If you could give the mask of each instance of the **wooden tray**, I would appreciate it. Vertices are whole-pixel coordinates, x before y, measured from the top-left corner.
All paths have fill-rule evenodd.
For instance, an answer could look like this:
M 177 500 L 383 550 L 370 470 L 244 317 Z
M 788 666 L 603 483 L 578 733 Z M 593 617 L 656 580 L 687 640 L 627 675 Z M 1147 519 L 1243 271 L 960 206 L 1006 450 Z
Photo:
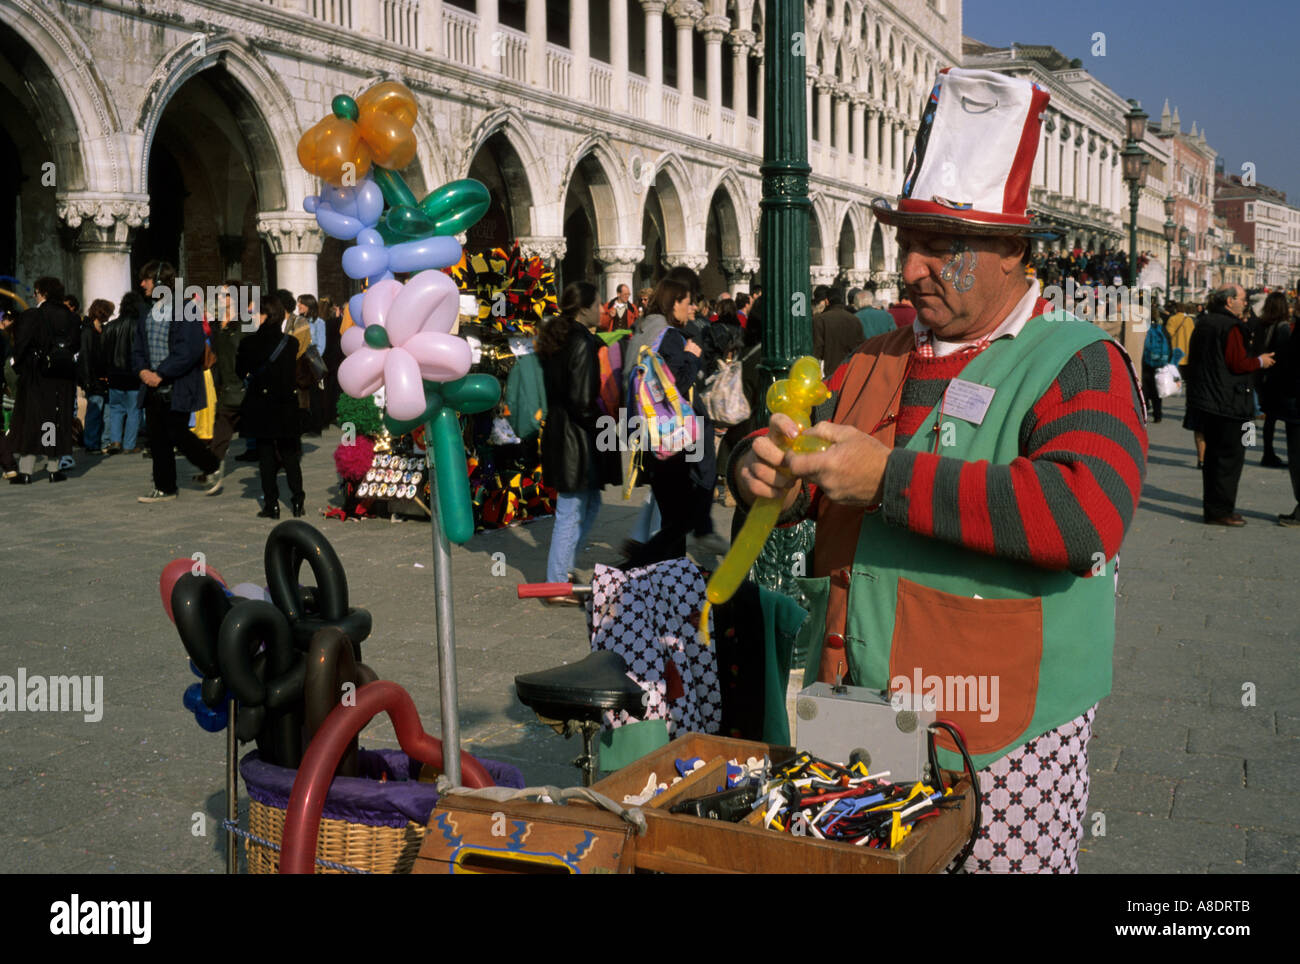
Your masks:
M 481 873 L 536 874 L 629 873 L 633 868 L 634 828 L 620 817 L 590 806 L 549 804 L 521 801 L 499 802 L 451 795 L 442 798 L 431 814 L 426 836 L 411 873 Z
M 701 757 L 707 766 L 643 806 L 648 825 L 646 834 L 634 839 L 636 870 L 687 873 L 861 873 L 890 874 L 942 872 L 965 845 L 972 826 L 974 799 L 967 777 L 949 774 L 964 803 L 922 823 L 896 850 L 875 850 L 840 842 L 794 836 L 743 823 L 734 824 L 666 812 L 666 806 L 677 800 L 714 791 L 718 782 L 714 761 L 769 756 L 774 765 L 793 756 L 793 748 L 695 733 L 685 735 L 597 783 L 593 789 L 621 804 L 625 796 L 641 793 L 652 770 L 663 783 L 676 776 L 675 760 Z

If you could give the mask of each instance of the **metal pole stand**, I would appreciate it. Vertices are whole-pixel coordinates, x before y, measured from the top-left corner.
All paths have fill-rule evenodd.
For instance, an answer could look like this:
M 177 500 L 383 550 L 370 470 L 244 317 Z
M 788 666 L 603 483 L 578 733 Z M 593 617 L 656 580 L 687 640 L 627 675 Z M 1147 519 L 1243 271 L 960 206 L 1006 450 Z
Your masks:
M 228 828 L 234 827 L 238 820 L 238 803 L 237 796 L 238 776 L 237 769 L 236 702 L 233 697 L 228 700 L 227 708 L 228 714 L 226 745 L 227 755 L 226 790 L 226 815 Z M 233 829 L 227 829 L 226 836 L 227 857 L 226 864 L 226 873 L 233 875 L 238 873 L 238 839 Z
M 426 425 L 426 461 L 430 483 L 430 522 L 432 529 L 433 563 L 436 614 L 436 649 L 438 661 L 441 724 L 444 772 L 453 787 L 462 785 L 454 635 L 454 619 L 451 566 L 449 542 L 442 524 L 436 474 L 432 466 L 433 426 L 431 422 Z

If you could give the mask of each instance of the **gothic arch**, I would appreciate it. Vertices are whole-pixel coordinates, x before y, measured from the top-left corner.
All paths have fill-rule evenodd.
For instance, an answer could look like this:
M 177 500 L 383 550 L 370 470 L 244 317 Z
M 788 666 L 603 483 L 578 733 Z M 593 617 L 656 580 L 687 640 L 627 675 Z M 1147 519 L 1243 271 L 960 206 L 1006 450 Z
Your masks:
M 295 153 L 301 126 L 287 91 L 256 50 L 228 34 L 206 42 L 205 56 L 196 57 L 190 39 L 173 49 L 155 68 L 134 124 L 145 136 L 138 164 L 139 183 L 144 190 L 148 182 L 148 166 L 154 135 L 170 100 L 185 83 L 213 67 L 221 67 L 236 88 L 232 102 L 226 103 L 238 122 L 254 164 L 254 181 L 263 210 L 295 210 L 303 197 L 315 191 L 314 179 L 301 169 Z
M 0 48 L 10 48 L 5 35 L 11 34 L 34 55 L 40 69 L 26 72 L 24 78 L 34 92 L 34 100 L 41 125 L 52 134 L 49 141 L 59 173 L 59 192 L 83 190 L 108 193 L 130 193 L 137 188 L 132 182 L 129 154 L 120 138 L 121 122 L 108 88 L 94 66 L 94 53 L 65 19 L 40 0 L 4 0 L 8 11 L 0 29 Z
M 710 204 L 720 191 L 724 191 L 732 207 L 736 244 L 734 255 L 742 257 L 754 257 L 755 249 L 750 246 L 756 230 L 751 211 L 752 207 L 749 201 L 749 197 L 739 176 L 734 168 L 727 168 L 714 180 L 706 194 Z M 728 257 L 734 253 L 728 250 Z
M 697 249 L 692 243 L 697 229 L 693 219 L 688 215 L 690 199 L 695 196 L 692 179 L 684 163 L 675 152 L 668 152 L 660 157 L 652 170 L 653 176 L 650 184 L 655 190 L 664 220 L 664 241 L 666 250 L 675 252 Z M 643 208 L 649 197 L 647 190 Z
M 545 170 L 546 165 L 522 114 L 515 108 L 502 108 L 488 114 L 479 122 L 470 138 L 470 146 L 462 155 L 458 169 L 467 171 L 470 164 L 489 138 L 499 132 L 503 134 L 519 157 L 523 167 L 522 175 L 527 179 L 528 191 L 532 198 L 540 200 L 546 193 L 535 184 L 538 173 Z
M 581 165 L 586 164 L 589 175 L 587 181 L 594 207 L 596 236 L 600 246 L 625 245 L 634 243 L 625 229 L 626 214 L 633 209 L 623 176 L 624 166 L 603 135 L 591 135 L 580 143 L 570 156 L 559 184 L 558 201 L 562 210 L 568 193 Z
M 832 220 L 829 201 L 819 193 L 813 193 L 810 197 L 811 204 L 810 219 L 810 246 L 816 244 L 820 249 L 820 261 L 813 264 L 824 264 L 833 263 L 834 245 L 839 233 L 831 228 Z

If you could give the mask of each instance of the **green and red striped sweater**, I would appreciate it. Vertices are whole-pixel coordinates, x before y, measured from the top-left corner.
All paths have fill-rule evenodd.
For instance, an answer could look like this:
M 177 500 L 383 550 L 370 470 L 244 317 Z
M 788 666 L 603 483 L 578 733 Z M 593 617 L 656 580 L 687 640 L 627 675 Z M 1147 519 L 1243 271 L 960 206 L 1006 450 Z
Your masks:
M 1146 469 L 1147 445 L 1143 407 L 1121 347 L 1113 342 L 1098 342 L 1075 354 L 1026 417 L 1020 431 L 1020 457 L 1003 466 L 902 449 L 918 431 L 952 380 L 979 353 L 973 350 L 930 359 L 914 355 L 903 390 L 896 428 L 895 448 L 887 461 L 881 506 L 886 522 L 985 554 L 1021 561 L 1046 569 L 1082 572 L 1092 569 L 1097 551 L 1113 559 L 1136 510 Z M 815 519 L 817 492 L 801 501 Z M 843 377 L 843 365 L 829 385 L 835 391 Z M 749 446 L 742 444 L 732 454 L 733 465 Z

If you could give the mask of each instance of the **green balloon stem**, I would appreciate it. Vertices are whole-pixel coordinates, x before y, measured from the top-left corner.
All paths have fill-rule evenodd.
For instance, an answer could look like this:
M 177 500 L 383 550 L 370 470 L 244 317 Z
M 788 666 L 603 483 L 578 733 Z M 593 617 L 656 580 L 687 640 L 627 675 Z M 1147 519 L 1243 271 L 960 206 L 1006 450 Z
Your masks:
M 453 409 L 444 406 L 427 422 L 426 433 L 438 489 L 438 499 L 441 521 L 449 542 L 462 545 L 472 537 L 474 528 L 466 457 L 458 419 Z
M 404 205 L 413 207 L 417 205 L 417 200 L 399 173 L 389 169 L 374 166 L 372 175 L 375 181 L 379 186 L 385 200 L 390 207 L 398 207 Z

